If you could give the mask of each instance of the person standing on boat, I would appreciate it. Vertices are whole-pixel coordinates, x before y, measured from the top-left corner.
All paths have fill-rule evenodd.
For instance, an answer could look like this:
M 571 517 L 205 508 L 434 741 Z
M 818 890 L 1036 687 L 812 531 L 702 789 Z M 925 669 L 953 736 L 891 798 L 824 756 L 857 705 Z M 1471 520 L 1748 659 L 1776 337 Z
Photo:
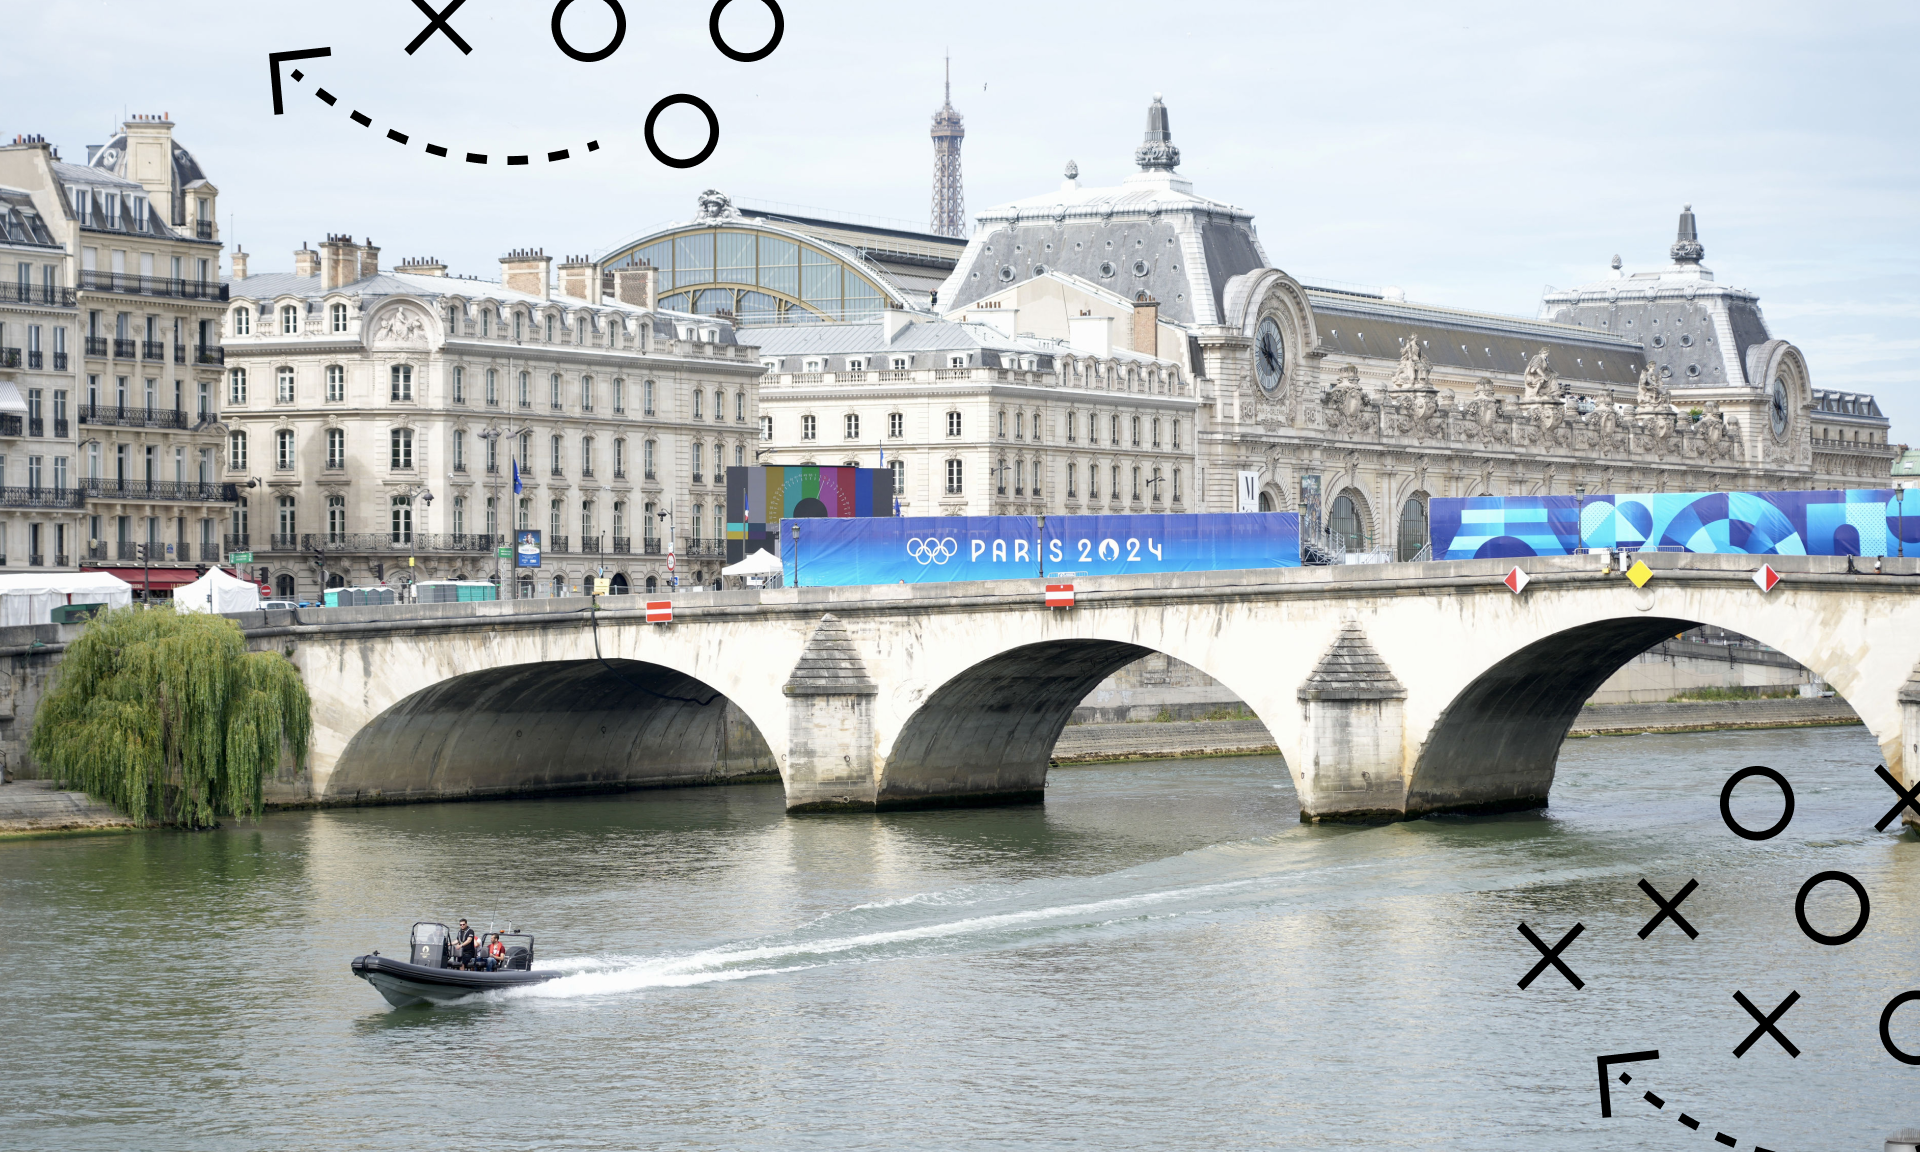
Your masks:
M 459 920 L 454 942 L 456 950 L 457 966 L 463 969 L 471 969 L 475 960 L 477 941 L 476 936 L 466 920 L 463 918 Z

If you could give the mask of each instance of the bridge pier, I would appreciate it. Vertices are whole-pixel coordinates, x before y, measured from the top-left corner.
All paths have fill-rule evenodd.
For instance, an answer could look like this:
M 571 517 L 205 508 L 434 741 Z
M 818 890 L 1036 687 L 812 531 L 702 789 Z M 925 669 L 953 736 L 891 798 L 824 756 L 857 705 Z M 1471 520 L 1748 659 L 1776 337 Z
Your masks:
M 1406 784 L 1404 740 L 1406 690 L 1367 640 L 1357 623 L 1349 621 L 1298 692 L 1303 711 L 1299 798 L 1302 822 L 1339 821 L 1366 822 L 1400 820 L 1406 816 Z
M 1920 665 L 1915 670 L 1897 694 L 1901 718 L 1901 735 L 1899 747 L 1899 762 L 1887 765 L 1897 779 L 1902 779 L 1909 788 L 1920 781 Z M 1909 827 L 1920 832 L 1920 819 L 1910 807 L 1903 811 L 1904 822 Z
M 788 698 L 789 742 L 785 779 L 788 812 L 874 810 L 876 803 L 873 709 L 879 686 L 871 679 L 844 623 L 831 613 L 822 616 L 783 690 Z

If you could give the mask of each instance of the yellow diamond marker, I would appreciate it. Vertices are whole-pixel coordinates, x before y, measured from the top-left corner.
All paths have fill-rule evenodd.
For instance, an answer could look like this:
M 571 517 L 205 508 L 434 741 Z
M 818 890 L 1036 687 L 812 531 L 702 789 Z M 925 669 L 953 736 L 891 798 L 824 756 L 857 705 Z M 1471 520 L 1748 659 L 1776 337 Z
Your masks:
M 1641 560 L 1636 560 L 1632 566 L 1625 572 L 1626 577 L 1638 588 L 1643 588 L 1653 576 L 1653 571 Z

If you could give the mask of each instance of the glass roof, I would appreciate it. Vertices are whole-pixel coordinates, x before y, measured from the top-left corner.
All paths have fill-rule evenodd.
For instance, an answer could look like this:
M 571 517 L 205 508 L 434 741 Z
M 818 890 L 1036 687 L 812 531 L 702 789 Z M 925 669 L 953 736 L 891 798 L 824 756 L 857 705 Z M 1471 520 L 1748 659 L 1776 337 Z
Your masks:
M 643 242 L 612 255 L 602 267 L 616 269 L 647 265 L 659 270 L 659 300 L 661 308 L 714 315 L 730 313 L 737 324 L 747 325 L 873 319 L 894 297 L 865 270 L 834 251 L 768 229 L 735 225 L 694 227 Z

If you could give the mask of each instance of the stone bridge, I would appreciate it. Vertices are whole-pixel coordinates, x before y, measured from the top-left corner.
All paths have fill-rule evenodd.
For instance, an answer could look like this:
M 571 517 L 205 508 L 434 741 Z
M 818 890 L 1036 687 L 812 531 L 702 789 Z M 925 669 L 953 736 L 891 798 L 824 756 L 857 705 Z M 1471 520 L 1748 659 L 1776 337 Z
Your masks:
M 1633 655 L 1698 623 L 1753 636 L 1813 669 L 1852 704 L 1901 778 L 1920 779 L 1920 562 L 1888 559 L 1884 573 L 1848 571 L 1845 559 L 1775 558 L 1783 582 L 1762 594 L 1747 556 L 1655 555 L 1653 580 L 1637 589 L 1599 556 L 1525 559 L 1532 583 L 1518 596 L 1500 582 L 1512 562 L 1478 561 L 1079 579 L 1075 608 L 1046 609 L 1039 581 L 680 593 L 671 625 L 647 625 L 638 598 L 520 602 L 322 610 L 245 617 L 255 645 L 283 647 L 302 670 L 315 702 L 316 743 L 302 789 L 320 802 L 362 802 L 682 784 L 777 772 L 791 811 L 860 810 L 1029 801 L 1042 797 L 1052 750 L 1075 705 L 1106 675 L 1149 652 L 1167 653 L 1219 679 L 1262 718 L 1284 755 L 1307 819 L 1397 819 L 1428 813 L 1517 810 L 1547 804 L 1561 740 L 1589 694 Z

